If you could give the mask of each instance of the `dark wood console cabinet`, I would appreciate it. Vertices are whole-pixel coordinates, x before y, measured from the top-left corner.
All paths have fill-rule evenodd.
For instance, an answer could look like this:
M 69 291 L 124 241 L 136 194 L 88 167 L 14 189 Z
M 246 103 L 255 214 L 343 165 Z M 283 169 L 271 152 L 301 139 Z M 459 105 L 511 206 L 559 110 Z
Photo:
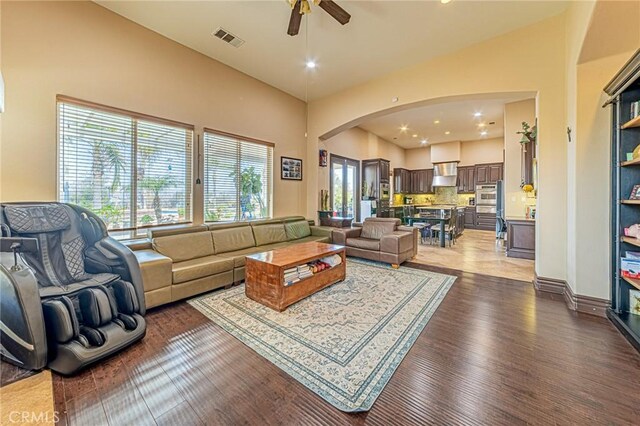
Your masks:
M 507 257 L 521 258 L 535 260 L 535 220 L 521 219 L 511 219 L 507 218 Z

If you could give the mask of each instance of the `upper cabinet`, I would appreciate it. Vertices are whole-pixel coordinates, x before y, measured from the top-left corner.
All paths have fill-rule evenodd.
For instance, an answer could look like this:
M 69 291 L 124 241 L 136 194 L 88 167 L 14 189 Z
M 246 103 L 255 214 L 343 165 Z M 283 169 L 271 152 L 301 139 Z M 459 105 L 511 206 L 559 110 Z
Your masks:
M 477 184 L 494 184 L 499 180 L 503 179 L 503 163 L 493 163 L 489 164 L 482 164 L 471 166 L 458 167 L 457 193 L 475 193 L 475 188 Z M 435 192 L 433 185 L 434 169 L 409 170 L 400 168 L 393 169 L 394 181 L 394 192 L 397 194 L 431 194 Z
M 475 193 L 476 177 L 475 179 L 476 171 L 476 166 L 468 166 L 466 167 L 459 167 L 457 170 L 458 177 L 457 182 L 457 189 L 458 193 Z
M 390 161 L 383 159 L 370 159 L 362 161 L 362 185 L 372 186 L 372 183 L 374 188 L 378 188 L 381 183 L 389 183 L 390 175 Z
M 490 184 L 494 184 L 498 181 L 503 179 L 503 163 L 494 163 L 490 164 L 481 164 L 475 166 L 475 185 Z
M 398 193 L 400 194 L 407 193 L 411 193 L 412 189 L 411 180 L 411 171 L 401 168 L 396 168 L 393 170 L 394 180 L 394 193 Z
M 380 178 L 381 182 L 389 182 L 390 174 L 390 161 L 380 159 Z

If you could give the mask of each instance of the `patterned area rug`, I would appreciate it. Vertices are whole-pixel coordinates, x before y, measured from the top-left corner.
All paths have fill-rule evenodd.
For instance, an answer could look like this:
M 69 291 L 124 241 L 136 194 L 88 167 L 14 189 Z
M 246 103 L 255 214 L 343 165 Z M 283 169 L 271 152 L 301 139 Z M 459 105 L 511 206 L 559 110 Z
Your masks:
M 188 302 L 217 324 L 340 410 L 349 412 L 368 411 L 435 311 L 455 280 L 455 277 L 405 267 L 395 270 L 385 265 L 349 259 L 347 263 L 347 279 L 293 305 L 281 314 L 247 298 L 242 286 L 192 299 Z

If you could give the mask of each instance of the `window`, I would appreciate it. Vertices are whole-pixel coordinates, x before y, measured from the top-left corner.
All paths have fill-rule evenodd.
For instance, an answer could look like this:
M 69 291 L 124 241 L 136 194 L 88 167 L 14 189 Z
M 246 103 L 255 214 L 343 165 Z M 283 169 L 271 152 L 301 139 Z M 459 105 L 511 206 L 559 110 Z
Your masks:
M 140 234 L 140 229 L 167 224 L 188 223 L 191 219 L 191 174 L 193 127 L 164 120 L 62 97 L 58 97 L 59 139 L 59 200 L 80 205 L 94 212 L 104 220 L 112 234 L 121 237 L 134 237 Z
M 273 144 L 249 139 L 205 129 L 204 134 L 204 167 L 205 171 L 204 204 L 205 221 L 235 221 L 270 217 L 272 212 Z

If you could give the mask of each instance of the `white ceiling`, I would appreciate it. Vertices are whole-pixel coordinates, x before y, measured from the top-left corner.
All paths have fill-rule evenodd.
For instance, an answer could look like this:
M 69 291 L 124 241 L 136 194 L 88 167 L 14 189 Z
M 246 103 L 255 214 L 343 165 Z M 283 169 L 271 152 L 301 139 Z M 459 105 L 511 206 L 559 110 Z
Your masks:
M 567 1 L 471 1 L 455 0 L 445 5 L 437 1 L 362 1 L 336 0 L 353 18 L 343 27 L 321 9 L 312 4 L 312 13 L 303 19 L 299 35 L 292 37 L 286 34 L 291 9 L 285 0 L 237 1 L 119 1 L 95 0 L 98 4 L 165 36 L 295 96 L 303 100 L 319 98 L 396 70 L 476 43 L 560 13 L 567 7 Z M 246 41 L 241 47 L 235 48 L 211 36 L 212 32 L 220 26 Z M 304 65 L 308 56 L 319 64 L 315 70 L 307 71 Z M 308 29 L 308 49 L 305 41 Z
M 526 99 L 532 96 L 519 93 L 511 95 L 503 95 L 499 98 L 493 99 L 469 100 L 449 102 L 424 106 L 393 113 L 363 122 L 359 127 L 372 133 L 405 149 L 417 148 L 439 143 L 454 141 L 464 141 L 502 137 L 504 133 L 504 104 Z M 480 135 L 482 130 L 487 130 L 487 135 Z M 401 126 L 408 126 L 406 131 L 401 130 Z M 428 140 L 427 144 L 420 143 L 424 139 Z M 476 117 L 475 113 L 480 113 L 481 117 Z M 480 123 L 486 126 L 480 127 Z

